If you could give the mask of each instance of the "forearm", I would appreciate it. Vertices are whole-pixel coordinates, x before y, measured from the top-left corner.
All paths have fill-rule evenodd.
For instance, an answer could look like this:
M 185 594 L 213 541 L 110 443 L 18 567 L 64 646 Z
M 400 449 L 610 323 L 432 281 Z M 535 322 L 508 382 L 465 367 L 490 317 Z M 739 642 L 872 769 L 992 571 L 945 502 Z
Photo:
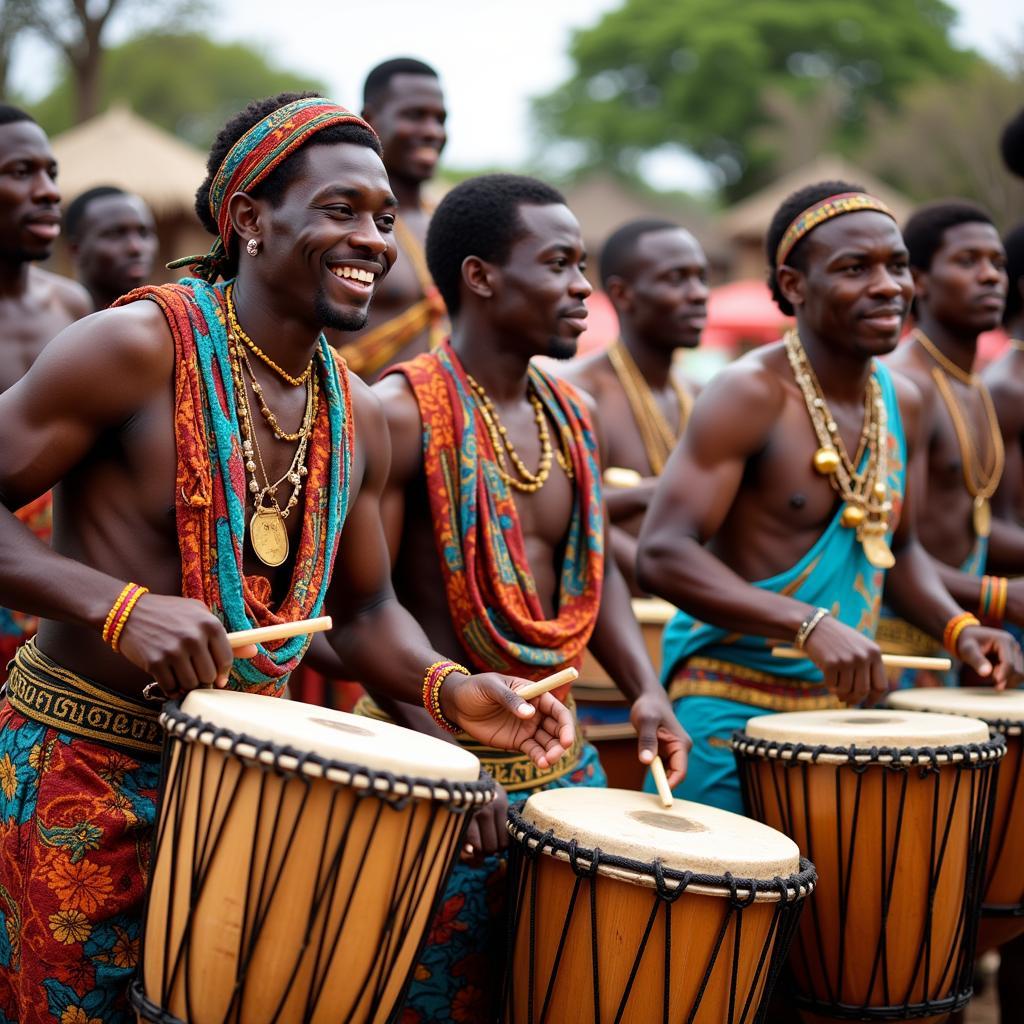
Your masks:
M 424 673 L 429 665 L 448 656 L 434 650 L 421 627 L 395 597 L 391 596 L 351 616 L 331 632 L 331 643 L 345 669 L 345 674 L 361 682 L 369 689 L 417 707 L 421 705 Z
M 987 567 L 993 573 L 1000 575 L 1015 576 L 1024 574 L 1024 528 L 1014 522 L 1004 519 L 995 519 L 992 524 L 987 560 Z
M 681 537 L 670 547 L 659 544 L 640 544 L 637 565 L 637 580 L 644 591 L 664 599 L 700 620 L 732 632 L 778 639 L 794 637 L 801 624 L 814 609 L 804 602 L 754 586 L 734 572 L 692 537 Z
M 633 535 L 618 527 L 612 525 L 609 530 L 609 534 L 612 554 L 620 572 L 626 582 L 628 588 L 639 592 L 639 588 L 636 583 L 636 575 L 637 539 Z
M 126 583 L 75 560 L 63 556 L 41 541 L 8 509 L 0 505 L 0 606 L 12 608 L 21 612 L 57 621 L 69 622 L 101 630 L 108 613 Z
M 940 639 L 949 620 L 966 609 L 976 609 L 980 598 L 980 579 L 966 575 L 930 556 L 918 541 L 912 540 L 897 551 L 896 564 L 887 574 L 885 586 L 885 601 L 902 617 L 932 637 Z
M 606 506 L 609 518 L 612 523 L 623 521 L 644 513 L 647 508 L 656 486 L 656 479 L 645 479 L 638 486 L 625 488 L 605 487 L 604 491 Z

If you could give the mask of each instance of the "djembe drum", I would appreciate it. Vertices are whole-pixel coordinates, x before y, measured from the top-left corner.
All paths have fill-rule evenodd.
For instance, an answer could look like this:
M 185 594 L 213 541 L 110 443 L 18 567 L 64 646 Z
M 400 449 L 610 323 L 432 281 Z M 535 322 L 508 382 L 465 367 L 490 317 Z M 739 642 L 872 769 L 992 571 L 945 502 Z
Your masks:
M 459 747 L 399 727 L 291 701 L 228 691 L 193 691 L 179 707 L 168 703 L 161 718 L 165 730 L 164 777 L 140 964 L 131 998 L 141 1020 L 195 1024 L 330 1024 L 387 1021 L 403 991 L 468 818 L 464 812 L 492 799 L 492 783 L 480 780 L 478 759 Z
M 584 789 L 548 790 L 531 796 L 522 811 L 510 810 L 511 966 L 505 997 L 505 1024 L 564 1024 L 575 1021 L 628 1023 L 751 1024 L 762 1019 L 763 1007 L 783 959 L 802 903 L 814 886 L 814 867 L 800 859 L 796 844 L 774 830 L 731 813 L 678 799 L 666 810 L 654 796 L 629 791 Z
M 1007 752 L 999 769 L 989 838 L 986 877 L 978 939 L 978 953 L 999 946 L 1024 932 L 1024 793 L 1024 695 L 1020 690 L 1000 691 L 989 688 L 930 688 L 899 691 L 890 694 L 888 701 L 891 706 L 906 710 L 929 711 L 964 715 L 981 720 L 1006 738 Z
M 805 1021 L 940 1021 L 966 1004 L 972 993 L 972 962 L 984 870 L 984 852 L 998 760 L 1006 750 L 1002 737 L 991 739 L 983 722 L 948 715 L 854 709 L 776 714 L 755 718 L 733 740 L 748 813 L 793 838 L 819 870 L 819 886 L 803 918 L 790 957 L 798 1010 Z
M 588 650 L 584 656 L 579 678 L 572 687 L 581 734 L 596 747 L 611 787 L 641 790 L 647 769 L 638 759 L 638 745 L 636 732 L 630 721 L 630 704 Z M 661 638 L 665 626 L 677 610 L 667 602 L 654 598 L 633 598 L 632 603 L 633 613 L 641 627 L 647 651 L 657 673 L 661 662 Z

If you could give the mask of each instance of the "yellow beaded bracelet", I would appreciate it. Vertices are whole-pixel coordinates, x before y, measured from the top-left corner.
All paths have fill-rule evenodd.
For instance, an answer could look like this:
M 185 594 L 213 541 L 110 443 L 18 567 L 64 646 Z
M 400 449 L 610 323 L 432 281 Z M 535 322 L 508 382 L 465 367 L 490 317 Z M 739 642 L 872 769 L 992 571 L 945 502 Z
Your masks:
M 423 683 L 423 705 L 438 726 L 449 732 L 456 733 L 460 731 L 458 727 L 449 721 L 442 712 L 440 701 L 440 688 L 446 678 L 453 672 L 459 672 L 466 675 L 471 675 L 470 670 L 459 664 L 449 660 L 442 660 L 434 663 L 428 667 L 425 673 Z

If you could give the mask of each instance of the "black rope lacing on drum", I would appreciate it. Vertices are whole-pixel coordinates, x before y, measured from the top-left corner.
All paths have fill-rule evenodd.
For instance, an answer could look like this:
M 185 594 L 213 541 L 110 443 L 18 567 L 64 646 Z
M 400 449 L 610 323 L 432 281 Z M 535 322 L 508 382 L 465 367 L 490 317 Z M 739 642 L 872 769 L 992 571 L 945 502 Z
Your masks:
M 671 1006 L 672 973 L 680 966 L 672 962 L 672 907 L 693 885 L 717 890 L 727 906 L 686 1021 L 693 1024 L 719 963 L 720 952 L 731 937 L 729 1017 L 720 1024 L 753 1024 L 760 1018 L 766 998 L 784 960 L 803 898 L 814 888 L 816 873 L 809 861 L 801 861 L 800 872 L 784 879 L 755 880 L 668 869 L 660 860 L 641 862 L 582 847 L 574 839 L 558 840 L 550 830 L 543 832 L 528 823 L 514 807 L 509 809 L 509 830 L 513 837 L 509 861 L 511 901 L 508 950 L 510 957 L 515 957 L 521 928 L 526 930 L 527 976 L 525 1018 L 528 1024 L 555 1024 L 549 1015 L 559 982 L 559 969 L 585 887 L 591 968 L 590 1015 L 596 1024 L 620 1024 L 629 1010 L 643 959 L 655 934 L 659 917 L 663 918 L 664 978 L 661 1019 L 664 1024 L 676 1024 L 684 1008 Z M 616 994 L 614 1015 L 604 1016 L 597 895 L 602 877 L 614 869 L 639 874 L 649 879 L 652 905 L 636 947 L 622 991 Z M 565 861 L 575 876 L 565 909 L 539 905 L 538 868 L 542 855 L 556 856 Z M 766 941 L 757 954 L 741 955 L 744 938 L 741 924 L 743 911 L 768 894 L 776 896 Z M 548 917 L 564 913 L 552 956 L 540 964 L 536 941 L 541 910 Z M 511 970 L 506 977 L 504 1000 L 507 1020 L 521 1019 L 524 1013 L 517 1006 L 518 994 Z M 747 993 L 739 993 L 739 965 L 753 960 L 756 966 Z M 538 976 L 541 970 L 549 971 L 542 998 L 538 998 Z
M 799 976 L 795 987 L 798 1006 L 834 1019 L 864 1021 L 920 1018 L 953 1012 L 965 1006 L 971 995 L 976 912 L 985 871 L 985 842 L 994 799 L 999 759 L 1006 748 L 1001 735 L 986 742 L 944 747 L 834 747 L 754 739 L 739 731 L 732 737 L 747 812 L 794 838 L 809 858 L 820 866 L 830 859 L 816 854 L 809 793 L 810 772 L 833 768 L 835 877 L 819 887 L 796 938 L 790 969 Z M 928 826 L 923 933 L 903 992 L 896 992 L 889 935 L 901 849 L 905 839 L 908 788 L 912 772 L 929 784 L 930 821 Z M 856 935 L 857 942 L 875 941 L 868 978 L 859 997 L 851 1001 L 853 982 L 846 972 L 848 925 L 852 900 L 860 898 L 854 887 L 854 862 L 863 863 L 865 855 L 875 858 L 880 874 L 880 929 L 876 937 Z M 947 881 L 946 900 L 955 892 L 960 899 L 948 949 L 933 971 L 937 903 L 949 852 L 954 811 L 967 809 L 967 853 L 962 885 Z M 879 847 L 873 854 L 859 847 L 870 829 L 862 824 L 868 783 L 879 780 Z M 837 922 L 834 963 L 825 920 Z M 843 774 L 852 771 L 855 781 L 852 794 L 843 792 Z M 954 763 L 965 770 L 951 775 L 941 769 Z M 831 892 L 838 904 L 824 904 Z M 895 777 L 895 794 L 886 780 Z M 882 998 L 871 999 L 877 985 Z
M 305 913 L 301 934 L 279 957 L 288 957 L 276 1006 L 259 1006 L 260 1019 L 274 1023 L 298 997 L 303 1022 L 324 1011 L 325 990 L 333 971 L 344 970 L 342 940 L 355 900 L 350 898 L 380 845 L 374 843 L 384 822 L 400 825 L 396 855 L 399 861 L 378 933 L 359 940 L 374 950 L 361 977 L 352 977 L 345 990 L 354 994 L 349 1012 L 337 1007 L 338 1023 L 388 1012 L 403 995 L 387 994 L 399 956 L 411 965 L 417 962 L 419 949 L 402 948 L 420 917 L 420 948 L 470 817 L 465 812 L 485 802 L 494 791 L 489 776 L 468 783 L 428 779 L 372 769 L 247 736 L 194 718 L 170 703 L 161 718 L 167 733 L 164 743 L 160 819 L 154 832 L 153 867 L 159 853 L 168 860 L 167 891 L 159 909 L 165 921 L 156 992 L 144 990 L 147 929 L 143 934 L 138 976 L 131 986 L 131 1001 L 142 1019 L 160 1024 L 185 1024 L 168 1009 L 177 998 L 184 1002 L 186 1018 L 195 1018 L 194 972 L 206 965 L 193 963 L 193 925 L 243 786 L 259 772 L 250 844 L 238 872 L 247 871 L 241 925 L 233 945 L 235 971 L 222 1020 L 247 1019 L 247 976 L 268 943 L 275 941 L 268 924 L 278 904 L 294 843 L 315 844 L 316 872 L 306 906 L 288 908 L 295 920 Z M 306 814 L 321 776 L 349 783 L 330 788 L 325 814 L 310 831 Z M 184 893 L 189 915 L 177 938 L 173 933 L 175 897 Z M 186 828 L 184 810 L 202 793 L 192 828 Z M 188 853 L 192 876 L 184 878 L 179 852 Z M 295 996 L 300 975 L 304 980 L 302 994 Z

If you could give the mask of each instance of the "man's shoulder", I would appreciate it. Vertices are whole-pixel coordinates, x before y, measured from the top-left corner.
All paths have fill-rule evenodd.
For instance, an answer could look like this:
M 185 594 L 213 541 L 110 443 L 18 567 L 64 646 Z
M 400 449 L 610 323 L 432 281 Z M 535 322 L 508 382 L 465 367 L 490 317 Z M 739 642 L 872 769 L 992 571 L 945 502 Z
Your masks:
M 606 349 L 576 358 L 558 366 L 553 370 L 552 375 L 557 380 L 565 382 L 596 397 L 614 378 L 614 373 Z
M 32 266 L 29 271 L 32 276 L 32 289 L 39 297 L 41 302 L 51 306 L 56 305 L 65 311 L 70 321 L 75 321 L 93 312 L 93 306 L 91 298 L 84 287 L 71 279 L 36 266 Z

